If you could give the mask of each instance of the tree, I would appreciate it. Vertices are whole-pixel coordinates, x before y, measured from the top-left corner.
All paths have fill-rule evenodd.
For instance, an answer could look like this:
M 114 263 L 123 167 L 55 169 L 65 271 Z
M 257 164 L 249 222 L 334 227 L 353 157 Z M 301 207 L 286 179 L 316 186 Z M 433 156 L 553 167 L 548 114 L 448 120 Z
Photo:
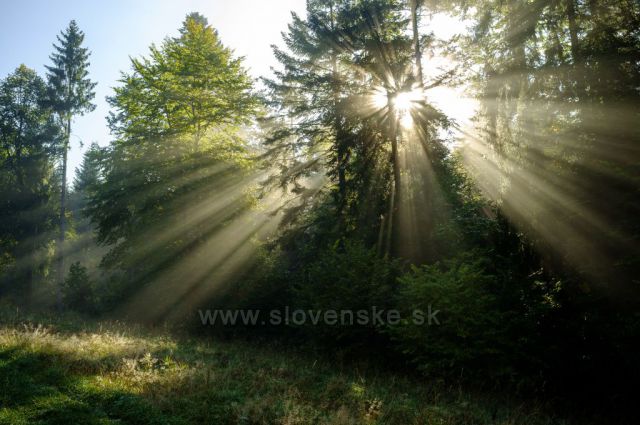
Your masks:
M 88 213 L 88 204 L 100 185 L 103 181 L 103 168 L 106 149 L 93 142 L 84 153 L 80 166 L 76 168 L 72 189 L 68 196 L 68 204 L 67 208 L 69 220 L 67 228 L 66 249 L 65 261 L 69 264 L 80 262 L 86 267 L 92 278 L 97 278 L 100 262 L 107 250 L 97 245 L 95 236 L 96 226 L 92 223 Z
M 422 49 L 421 45 L 418 24 L 419 26 L 419 11 L 421 6 L 422 0 L 409 0 L 410 4 L 412 27 L 412 33 L 414 48 L 414 55 L 415 57 L 414 62 L 415 76 L 417 83 L 421 88 L 424 84 L 424 81 L 422 65 Z
M 413 72 L 416 49 L 408 35 L 409 20 L 405 18 L 404 3 L 396 1 L 369 0 L 360 2 L 338 1 L 309 1 L 305 20 L 295 14 L 284 39 L 287 49 L 273 48 L 281 67 L 275 74 L 275 79 L 265 81 L 276 112 L 273 119 L 279 122 L 266 142 L 270 149 L 269 153 L 283 165 L 280 173 L 273 180 L 284 186 L 290 185 L 303 201 L 320 199 L 319 192 L 330 192 L 333 196 L 334 217 L 337 223 L 334 236 L 367 228 L 365 239 L 369 241 L 378 239 L 381 252 L 398 251 L 392 248 L 397 227 L 398 209 L 401 204 L 400 125 L 399 120 L 410 114 L 425 146 L 437 144 L 437 131 L 450 125 L 445 116 L 427 103 Z M 301 188 L 300 179 L 326 173 L 329 184 L 321 191 L 316 187 Z M 302 217 L 310 205 L 299 205 L 290 210 Z M 436 155 L 428 155 L 429 160 L 438 162 L 441 158 Z M 402 99 L 410 103 L 401 107 Z
M 52 66 L 46 66 L 49 89 L 49 100 L 51 106 L 58 116 L 59 122 L 64 128 L 64 136 L 61 149 L 62 161 L 59 223 L 60 227 L 58 254 L 58 280 L 61 286 L 64 276 L 64 247 L 66 218 L 67 170 L 67 158 L 71 133 L 71 123 L 74 116 L 82 115 L 95 109 L 95 105 L 91 102 L 95 96 L 94 89 L 97 83 L 91 81 L 88 77 L 89 58 L 90 54 L 87 48 L 83 47 L 84 34 L 73 19 L 66 30 L 57 37 L 59 44 L 53 44 L 54 52 L 50 57 Z
M 73 310 L 84 313 L 89 313 L 95 311 L 95 302 L 93 285 L 88 274 L 86 267 L 82 266 L 80 262 L 76 262 L 71 264 L 69 273 L 64 282 L 63 289 L 63 300 L 66 307 Z
M 200 141 L 210 128 L 227 125 L 231 126 L 248 123 L 247 118 L 253 113 L 257 104 L 255 98 L 251 93 L 252 82 L 242 66 L 242 59 L 233 57 L 232 51 L 221 44 L 216 30 L 209 26 L 205 17 L 194 12 L 186 17 L 178 37 L 165 39 L 161 48 L 151 45 L 149 58 L 132 59 L 133 73 L 121 75 L 123 85 L 114 89 L 114 95 L 107 100 L 117 112 L 110 112 L 109 123 L 113 134 L 121 138 L 178 137 L 187 134 L 196 138 L 192 147 L 197 148 Z
M 239 60 L 219 40 L 216 32 L 201 15 L 191 14 L 185 19 L 178 37 L 165 39 L 161 47 L 152 46 L 148 57 L 132 60 L 132 72 L 122 74 L 121 83 L 108 100 L 113 109 L 108 121 L 115 139 L 104 152 L 100 164 L 102 179 L 90 196 L 87 210 L 97 230 L 98 241 L 110 249 L 102 263 L 108 270 L 125 273 L 129 291 L 153 282 L 174 265 L 186 260 L 206 264 L 208 259 L 195 254 L 226 222 L 249 206 L 241 185 L 251 162 L 251 155 L 239 131 L 254 115 L 257 102 L 252 92 L 252 82 Z M 190 282 L 182 275 L 185 291 Z
M 59 140 L 59 132 L 50 109 L 44 106 L 46 91 L 45 82 L 32 70 L 22 65 L 0 82 L 0 189 L 1 193 L 0 222 L 0 243 L 2 247 L 4 260 L 8 260 L 14 273 L 6 274 L 5 266 L 1 271 L 15 283 L 22 283 L 26 285 L 24 295 L 29 298 L 38 266 L 37 251 L 47 242 L 46 233 L 52 226 L 53 210 L 51 198 L 55 185 L 51 182 L 54 176 L 52 158 L 56 151 L 56 144 Z
M 474 135 L 462 150 L 466 166 L 487 198 L 496 202 L 499 229 L 493 239 L 495 266 L 510 284 L 500 293 L 501 304 L 526 311 L 527 316 L 539 318 L 523 322 L 544 336 L 537 345 L 556 347 L 548 366 L 566 382 L 610 388 L 613 381 L 629 382 L 629 371 L 638 372 L 636 363 L 625 354 L 637 350 L 638 321 L 632 314 L 640 304 L 637 276 L 640 272 L 638 175 L 640 132 L 636 123 L 640 118 L 638 110 L 640 65 L 638 61 L 640 10 L 636 1 L 505 1 L 481 0 L 473 2 L 451 2 L 451 12 L 460 11 L 475 22 L 473 30 L 457 48 L 480 104 Z
M 93 229 L 87 216 L 87 204 L 103 180 L 103 172 L 102 168 L 106 149 L 102 148 L 95 141 L 84 153 L 82 162 L 78 168 L 76 168 L 73 184 L 73 189 L 69 196 L 69 209 L 72 214 L 75 231 L 80 234 L 89 232 Z
M 630 259 L 638 250 L 636 239 L 638 234 L 634 219 L 640 207 L 628 194 L 638 191 L 636 165 L 640 157 L 636 148 L 640 135 L 634 123 L 639 117 L 632 105 L 639 100 L 637 51 L 640 41 L 635 31 L 640 20 L 640 9 L 630 1 L 626 10 L 617 2 L 579 2 L 572 1 L 516 2 L 479 1 L 472 12 L 477 23 L 474 32 L 461 47 L 461 56 L 471 69 L 483 70 L 474 78 L 475 89 L 482 102 L 477 121 L 479 138 L 466 149 L 470 167 L 489 197 L 498 201 L 503 212 L 516 227 L 524 231 L 540 252 L 545 252 L 545 267 L 557 270 L 572 270 L 591 282 L 608 283 L 616 290 L 608 294 L 621 300 L 633 298 L 638 262 Z
M 342 228 L 348 227 L 349 210 L 357 204 L 351 196 L 353 164 L 357 162 L 358 137 L 367 134 L 369 138 L 380 136 L 380 127 L 373 131 L 371 127 L 359 128 L 362 123 L 370 124 L 381 117 L 368 107 L 365 116 L 358 114 L 358 109 L 368 106 L 366 96 L 374 83 L 371 73 L 359 61 L 358 54 L 364 56 L 372 50 L 367 44 L 366 35 L 380 30 L 387 31 L 397 23 L 397 4 L 385 5 L 381 2 L 366 2 L 359 8 L 346 1 L 310 1 L 307 7 L 307 15 L 304 19 L 294 14 L 288 33 L 283 35 L 287 50 L 274 47 L 274 52 L 283 69 L 276 72 L 274 80 L 264 80 L 273 99 L 272 104 L 278 112 L 273 118 L 283 120 L 267 140 L 271 155 L 278 158 L 284 169 L 276 179 L 282 186 L 291 185 L 297 189 L 299 179 L 324 170 L 335 188 L 329 188 L 335 201 L 335 214 Z M 363 22 L 362 11 L 372 14 L 370 22 Z M 369 160 L 376 161 L 377 153 L 373 153 Z M 370 139 L 369 146 L 381 146 Z M 375 21 L 381 25 L 367 27 Z
M 92 143 L 83 156 L 83 160 L 80 166 L 76 171 L 74 179 L 73 188 L 74 192 L 87 192 L 96 187 L 100 183 L 101 177 L 101 166 L 104 150 L 96 142 Z

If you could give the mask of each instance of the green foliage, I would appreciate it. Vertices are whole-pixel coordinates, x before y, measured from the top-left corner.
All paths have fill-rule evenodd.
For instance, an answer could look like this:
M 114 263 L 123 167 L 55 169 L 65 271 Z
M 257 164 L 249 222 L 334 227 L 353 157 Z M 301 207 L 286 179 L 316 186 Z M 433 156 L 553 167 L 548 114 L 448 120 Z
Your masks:
M 501 373 L 504 338 L 504 313 L 498 309 L 497 297 L 489 290 L 494 278 L 486 273 L 480 261 L 471 257 L 418 267 L 401 277 L 395 302 L 403 312 L 404 322 L 387 330 L 398 343 L 398 347 L 416 363 L 418 367 L 430 376 L 442 374 L 457 377 L 466 374 L 486 377 L 493 372 Z M 422 317 L 416 322 L 414 316 L 418 310 Z
M 320 322 L 319 326 L 307 323 L 310 337 L 323 338 L 347 346 L 351 344 L 359 345 L 374 341 L 381 325 L 370 320 L 367 324 L 358 324 L 356 315 L 359 310 L 365 310 L 369 315 L 373 308 L 386 311 L 394 307 L 393 295 L 399 270 L 398 262 L 379 257 L 375 250 L 367 247 L 360 242 L 349 240 L 340 240 L 328 247 L 314 252 L 314 258 L 309 260 L 296 274 L 296 282 L 293 288 L 293 305 L 297 308 L 323 312 L 334 309 L 339 314 L 343 310 L 352 312 L 344 318 L 348 323 L 333 325 Z
M 460 150 L 449 153 L 440 152 L 441 159 L 434 163 L 436 173 L 443 196 L 445 202 L 439 206 L 446 211 L 432 211 L 440 217 L 435 224 L 431 242 L 434 247 L 435 256 L 434 260 L 452 258 L 471 250 L 491 254 L 493 240 L 500 231 L 497 224 L 496 215 L 497 209 L 496 205 L 484 197 L 472 176 L 466 169 Z
M 257 107 L 256 99 L 251 92 L 253 83 L 242 65 L 242 59 L 233 57 L 231 50 L 223 46 L 216 32 L 201 15 L 191 14 L 184 20 L 179 37 L 165 39 L 161 47 L 151 46 L 149 58 L 131 59 L 133 71 L 129 74 L 123 73 L 120 81 L 122 85 L 114 89 L 114 96 L 107 98 L 113 109 L 109 116 L 109 123 L 113 134 L 120 139 L 155 138 L 163 136 L 180 137 L 186 135 L 193 137 L 196 145 L 207 134 L 208 130 L 247 123 Z
M 52 111 L 45 107 L 46 89 L 44 81 L 32 70 L 22 65 L 0 82 L 0 248 L 3 256 L 0 262 L 0 278 L 13 288 L 2 289 L 17 289 L 28 298 L 31 294 L 31 286 L 38 280 L 39 270 L 43 263 L 42 250 L 47 242 L 46 233 L 51 230 L 54 214 L 52 198 L 55 192 L 53 161 L 60 132 L 54 122 Z
M 121 83 L 109 101 L 113 109 L 108 121 L 115 139 L 94 165 L 99 171 L 99 184 L 89 187 L 86 211 L 96 229 L 98 242 L 110 248 L 101 263 L 112 276 L 123 279 L 124 283 L 109 286 L 119 288 L 121 299 L 145 285 L 165 278 L 169 280 L 188 279 L 187 272 L 181 272 L 179 277 L 162 274 L 173 266 L 182 267 L 188 261 L 205 268 L 211 252 L 203 249 L 232 220 L 251 206 L 251 197 L 248 190 L 249 174 L 253 161 L 251 152 L 241 132 L 241 126 L 249 122 L 255 113 L 256 99 L 252 92 L 252 82 L 243 68 L 241 59 L 233 57 L 232 52 L 221 44 L 216 33 L 200 15 L 188 15 L 180 31 L 180 36 L 166 39 L 160 48 L 152 46 L 149 57 L 132 60 L 132 72 L 122 76 Z M 167 298 L 175 295 L 172 291 L 158 296 Z
M 484 0 L 408 3 L 427 12 L 443 11 L 472 21 L 472 33 L 453 38 L 443 49 L 462 62 L 459 75 L 480 103 L 467 144 L 452 152 L 442 141 L 443 131 L 455 124 L 425 99 L 446 77 L 423 83 L 415 58 L 435 45 L 432 35 L 411 37 L 406 2 L 395 0 L 308 0 L 306 16 L 294 15 L 275 56 L 280 65 L 263 96 L 272 109 L 264 124 L 265 192 L 279 186 L 286 194 L 275 209 L 269 218 L 246 213 L 256 202 L 247 187 L 258 179 L 256 155 L 245 136 L 260 106 L 247 71 L 201 14 L 188 14 L 178 34 L 133 61 L 114 90 L 108 122 L 114 139 L 107 149 L 92 145 L 77 172 L 71 202 L 72 259 L 91 258 L 73 264 L 64 285 L 64 299 L 69 308 L 88 313 L 138 306 L 154 320 L 198 304 L 227 308 L 359 311 L 398 309 L 403 320 L 399 325 L 319 325 L 281 331 L 369 353 L 374 346 L 400 364 L 408 358 L 430 378 L 463 379 L 578 394 L 600 387 L 619 404 L 640 376 L 635 358 L 640 334 L 638 163 L 640 80 L 640 7 L 633 0 L 555 1 Z M 476 413 L 465 406 L 432 406 L 392 385 L 388 393 L 369 392 L 365 381 L 311 371 L 304 362 L 289 370 L 277 359 L 244 358 L 241 349 L 223 355 L 221 374 L 211 378 L 201 355 L 220 355 L 207 347 L 172 344 L 151 350 L 146 342 L 134 353 L 109 349 L 97 360 L 76 353 L 57 337 L 46 341 L 63 348 L 50 353 L 28 334 L 24 342 L 12 331 L 0 336 L 15 347 L 0 353 L 0 372 L 9 371 L 0 422 L 88 421 L 95 405 L 100 421 L 146 422 L 164 423 L 165 416 L 176 422 L 496 423 L 498 411 Z M 95 85 L 88 77 L 89 52 L 74 20 L 58 39 L 48 70 L 48 86 L 24 64 L 0 83 L 0 283 L 27 295 L 46 275 L 52 248 L 53 208 L 60 207 L 60 240 L 66 235 L 66 163 L 73 116 L 92 111 Z M 394 96 L 413 93 L 410 129 L 402 130 Z M 264 249 L 252 238 L 281 218 L 282 232 Z M 234 381 L 239 376 L 259 385 L 255 391 Z M 101 260 L 105 274 L 96 281 L 94 264 Z M 54 161 L 61 155 L 62 168 L 54 172 Z M 93 245 L 93 231 L 106 254 Z M 415 323 L 417 309 L 428 323 Z M 40 371 L 49 360 L 57 364 L 49 370 Z M 413 244 L 425 253 L 410 255 Z M 223 389 L 210 390 L 210 379 Z M 22 368 L 36 372 L 22 377 Z
M 361 2 L 339 1 L 310 1 L 307 5 L 307 17 L 293 15 L 293 20 L 284 36 L 285 49 L 274 47 L 274 54 L 284 70 L 276 70 L 274 80 L 265 80 L 270 105 L 276 109 L 270 133 L 265 143 L 269 148 L 269 157 L 278 161 L 279 171 L 272 177 L 273 181 L 299 195 L 302 205 L 314 202 L 318 206 L 317 187 L 302 180 L 309 177 L 317 184 L 319 174 L 327 177 L 319 183 L 330 191 L 337 226 L 344 232 L 365 228 L 375 235 L 389 198 L 391 169 L 396 158 L 390 158 L 392 141 L 396 137 L 392 124 L 395 120 L 384 117 L 395 114 L 385 108 L 373 107 L 371 97 L 376 90 L 391 95 L 411 87 L 412 79 L 407 73 L 412 55 L 410 40 L 402 33 L 408 23 L 402 16 L 401 2 L 368 0 Z M 433 129 L 443 123 L 434 115 L 429 124 Z M 387 50 L 394 50 L 394 55 L 385 55 Z
M 638 257 L 638 220 L 640 205 L 630 194 L 638 192 L 637 166 L 640 156 L 636 148 L 640 134 L 635 124 L 640 116 L 634 105 L 640 100 L 638 62 L 631 52 L 640 48 L 640 40 L 634 30 L 640 21 L 640 9 L 637 3 L 612 1 L 584 2 L 572 0 L 553 2 L 487 1 L 474 2 L 475 8 L 469 12 L 475 23 L 475 32 L 460 43 L 458 53 L 469 69 L 482 70 L 474 76 L 467 75 L 481 101 L 475 131 L 480 137 L 464 149 L 469 170 L 486 196 L 498 203 L 503 214 L 546 258 L 545 267 L 579 275 L 596 287 L 608 287 L 611 300 L 632 299 L 637 304 L 640 300 L 635 281 L 639 271 L 633 257 Z
M 270 309 L 283 308 L 291 302 L 291 273 L 287 270 L 285 261 L 281 252 L 277 249 L 258 245 L 254 257 L 244 273 L 240 274 L 227 289 L 225 294 L 218 304 L 226 308 L 257 309 L 266 311 Z
M 638 376 L 640 370 L 626 361 L 622 352 L 635 349 L 637 319 L 633 315 L 640 305 L 639 270 L 638 175 L 640 133 L 636 124 L 640 117 L 637 105 L 640 100 L 637 53 L 640 43 L 637 33 L 640 17 L 637 1 L 537 1 L 531 2 L 482 0 L 473 2 L 452 2 L 447 9 L 455 13 L 459 5 L 474 22 L 473 31 L 452 47 L 471 73 L 465 75 L 480 102 L 473 139 L 460 151 L 467 170 L 487 198 L 495 202 L 498 208 L 490 246 L 500 310 L 507 312 L 511 329 L 505 339 L 518 342 L 522 351 L 512 358 L 514 364 L 525 358 L 530 375 L 541 374 L 583 392 L 614 386 L 624 393 L 629 376 Z M 630 332 L 627 337 L 613 338 L 612 322 Z M 621 314 L 627 316 L 626 325 L 618 323 Z
M 88 275 L 87 268 L 81 265 L 79 261 L 70 265 L 69 273 L 66 278 L 62 289 L 63 295 L 63 300 L 66 307 L 79 312 L 88 313 L 95 311 L 96 303 L 94 292 L 94 286 Z
M 79 28 L 76 22 L 72 20 L 66 30 L 56 37 L 60 45 L 54 44 L 54 52 L 50 57 L 52 65 L 46 66 L 49 88 L 49 102 L 53 109 L 65 120 L 74 115 L 93 111 L 96 107 L 91 102 L 95 95 L 94 89 L 97 83 L 91 81 L 88 77 L 88 60 L 90 53 L 87 48 L 82 47 L 84 40 L 84 34 Z M 66 143 L 68 144 L 68 133 Z
M 93 228 L 88 217 L 88 212 L 87 207 L 90 200 L 95 194 L 103 180 L 103 168 L 106 151 L 106 149 L 102 148 L 96 143 L 92 143 L 89 148 L 85 151 L 81 165 L 76 170 L 74 179 L 73 190 L 70 196 L 70 209 L 74 220 L 74 228 L 79 234 L 83 234 L 91 232 Z
M 83 155 L 83 159 L 80 167 L 76 170 L 73 188 L 75 192 L 87 192 L 90 194 L 100 183 L 102 175 L 101 165 L 103 160 L 104 153 L 104 149 L 94 142 L 88 148 Z
M 59 227 L 59 236 L 56 248 L 57 262 L 58 285 L 62 286 L 65 272 L 65 241 L 67 230 L 67 160 L 71 134 L 71 124 L 74 116 L 81 115 L 94 110 L 97 106 L 91 102 L 95 96 L 94 90 L 97 83 L 91 81 L 88 77 L 89 58 L 90 54 L 89 49 L 82 47 L 84 40 L 84 34 L 73 19 L 66 30 L 56 37 L 60 45 L 53 44 L 54 52 L 50 57 L 52 65 L 46 66 L 47 72 L 48 88 L 47 104 L 57 115 L 58 123 L 64 135 L 60 140 L 59 152 L 61 156 L 60 178 Z M 58 304 L 60 297 L 58 292 Z

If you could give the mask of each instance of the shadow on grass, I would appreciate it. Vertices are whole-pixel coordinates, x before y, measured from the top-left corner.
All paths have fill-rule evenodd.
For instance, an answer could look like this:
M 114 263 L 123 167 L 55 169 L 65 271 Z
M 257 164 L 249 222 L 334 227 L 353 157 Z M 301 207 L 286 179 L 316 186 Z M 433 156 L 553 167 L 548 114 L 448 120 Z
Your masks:
M 89 383 L 91 378 L 95 376 L 90 369 L 79 367 L 77 360 L 56 352 L 35 352 L 23 347 L 0 348 L 0 424 L 104 424 L 116 423 L 143 424 L 161 424 L 170 423 L 163 415 L 141 396 L 129 392 L 97 387 Z
M 518 402 L 466 394 L 416 379 L 411 379 L 372 370 L 367 372 L 326 362 L 323 357 L 294 352 L 279 345 L 257 346 L 249 342 L 218 342 L 167 337 L 164 333 L 153 336 L 141 334 L 120 324 L 103 330 L 102 326 L 57 326 L 52 330 L 33 323 L 17 324 L 0 333 L 0 424 L 263 424 L 274 423 L 307 424 L 401 424 L 414 423 L 460 425 L 556 425 L 569 423 L 544 414 L 544 406 L 530 403 L 526 409 Z
M 139 347 L 99 356 L 79 357 L 46 345 L 33 347 L 28 344 L 18 343 L 11 347 L 0 347 L 0 425 L 41 424 L 188 424 L 196 423 L 227 424 L 242 422 L 238 415 L 238 409 L 247 395 L 239 382 L 230 382 L 224 389 L 212 382 L 195 382 L 188 374 L 164 381 L 143 385 L 131 384 L 130 380 L 135 378 L 136 373 L 158 372 L 155 365 L 140 367 L 144 360 L 140 356 Z M 147 351 L 149 358 L 156 360 L 168 357 L 169 353 L 165 348 Z M 188 345 L 176 347 L 182 355 L 198 355 Z M 228 361 L 223 357 L 214 356 L 208 360 L 221 367 Z M 114 385 L 113 377 L 122 381 Z M 126 364 L 133 360 L 133 366 Z

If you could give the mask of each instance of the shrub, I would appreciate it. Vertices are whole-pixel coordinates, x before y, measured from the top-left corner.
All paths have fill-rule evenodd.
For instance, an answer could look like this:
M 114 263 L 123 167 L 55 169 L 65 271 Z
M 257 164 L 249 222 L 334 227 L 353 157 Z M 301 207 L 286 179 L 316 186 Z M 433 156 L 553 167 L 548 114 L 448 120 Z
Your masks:
M 498 359 L 501 353 L 502 314 L 496 308 L 496 297 L 487 289 L 493 277 L 486 274 L 480 262 L 466 259 L 459 259 L 415 268 L 410 272 L 399 278 L 399 285 L 396 302 L 404 317 L 399 325 L 389 327 L 388 331 L 401 350 L 424 372 L 458 376 L 479 373 L 504 372 L 502 363 Z M 422 311 L 424 323 L 414 320 L 416 311 Z M 429 324 L 429 310 L 433 318 Z
M 87 272 L 87 268 L 83 266 L 79 261 L 71 265 L 69 273 L 64 282 L 62 290 L 64 303 L 66 307 L 76 311 L 86 313 L 93 312 L 95 307 L 93 286 Z
M 399 267 L 398 263 L 378 256 L 375 249 L 366 247 L 360 242 L 342 240 L 318 253 L 316 260 L 302 268 L 293 291 L 293 300 L 296 308 L 318 311 L 336 310 L 339 315 L 342 310 L 349 310 L 354 314 L 353 324 L 340 325 L 322 324 L 307 329 L 316 337 L 324 337 L 339 342 L 370 344 L 366 339 L 380 332 L 372 322 L 365 325 L 359 325 L 355 317 L 359 310 L 371 311 L 374 306 L 377 310 L 393 308 L 393 298 Z M 347 321 L 352 320 L 345 315 Z

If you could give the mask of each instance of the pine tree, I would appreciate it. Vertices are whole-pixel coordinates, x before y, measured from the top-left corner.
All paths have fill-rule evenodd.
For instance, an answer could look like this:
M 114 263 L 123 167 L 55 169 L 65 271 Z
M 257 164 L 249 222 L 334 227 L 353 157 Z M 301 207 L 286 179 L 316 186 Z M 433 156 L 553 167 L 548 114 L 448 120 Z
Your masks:
M 274 52 L 283 69 L 275 71 L 275 80 L 264 80 L 273 99 L 272 104 L 278 111 L 280 124 L 267 140 L 271 155 L 277 156 L 284 167 L 276 179 L 282 186 L 291 185 L 299 191 L 298 180 L 324 168 L 331 182 L 336 185 L 331 190 L 335 203 L 336 217 L 341 222 L 350 206 L 348 201 L 354 162 L 358 161 L 358 134 L 363 135 L 368 131 L 360 131 L 362 122 L 368 125 L 381 118 L 366 107 L 365 117 L 358 113 L 366 103 L 366 96 L 375 84 L 382 84 L 370 67 L 372 51 L 385 41 L 377 37 L 377 31 L 388 32 L 397 25 L 397 4 L 368 1 L 356 6 L 348 1 L 308 1 L 306 18 L 294 15 L 288 32 L 284 34 L 285 50 L 274 46 Z M 378 145 L 369 140 L 369 146 Z
M 71 211 L 76 232 L 81 233 L 89 232 L 92 228 L 91 224 L 87 217 L 87 213 L 86 209 L 88 201 L 95 192 L 102 179 L 103 160 L 105 155 L 106 150 L 94 142 L 90 146 L 84 154 L 81 165 L 76 169 L 73 184 L 73 190 L 69 197 L 69 210 Z
M 58 116 L 60 125 L 64 127 L 64 136 L 61 149 L 62 161 L 59 223 L 60 229 L 58 253 L 58 281 L 61 286 L 64 276 L 64 248 L 66 217 L 65 219 L 67 187 L 67 158 L 71 133 L 71 125 L 73 117 L 77 115 L 82 115 L 95 109 L 95 105 L 91 102 L 95 96 L 94 89 L 97 83 L 92 82 L 88 77 L 89 58 L 90 54 L 89 50 L 82 46 L 84 39 L 84 34 L 73 19 L 66 30 L 57 36 L 58 44 L 53 43 L 54 53 L 50 56 L 51 66 L 46 65 L 49 89 L 49 100 L 52 107 Z
M 284 38 L 286 49 L 273 48 L 282 69 L 275 72 L 275 80 L 265 80 L 277 112 L 273 119 L 279 123 L 266 141 L 272 154 L 283 164 L 281 173 L 273 178 L 283 186 L 289 185 L 300 194 L 301 201 L 320 198 L 305 195 L 317 193 L 317 188 L 301 189 L 298 180 L 324 171 L 329 181 L 327 191 L 333 195 L 334 219 L 340 229 L 371 229 L 380 241 L 381 251 L 390 251 L 400 197 L 401 173 L 398 159 L 400 126 L 398 121 L 401 114 L 411 113 L 421 134 L 432 142 L 438 129 L 448 125 L 446 118 L 426 102 L 417 89 L 420 85 L 413 71 L 415 58 L 420 56 L 420 47 L 408 36 L 410 20 L 405 19 L 404 2 L 372 0 L 358 2 L 336 1 L 308 1 L 306 18 L 295 15 Z M 399 111 L 394 102 L 399 95 L 412 98 L 407 111 Z M 299 216 L 310 209 L 303 205 L 292 210 Z

